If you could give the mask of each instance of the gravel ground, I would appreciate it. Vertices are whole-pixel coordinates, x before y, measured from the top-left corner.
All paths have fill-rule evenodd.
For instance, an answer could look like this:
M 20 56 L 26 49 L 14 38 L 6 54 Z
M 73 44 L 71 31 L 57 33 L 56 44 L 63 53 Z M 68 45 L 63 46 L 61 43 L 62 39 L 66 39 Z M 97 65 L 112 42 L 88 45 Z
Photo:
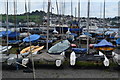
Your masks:
M 119 76 L 120 72 L 120 68 L 118 67 L 112 67 L 111 69 L 111 67 L 107 69 L 104 69 L 100 67 L 99 68 L 96 66 L 95 65 L 93 69 L 93 67 L 91 68 L 83 68 L 83 67 L 81 68 L 71 67 L 67 65 L 63 65 L 65 66 L 62 68 L 56 68 L 55 65 L 51 65 L 52 64 L 48 65 L 41 65 L 35 69 L 36 77 L 37 78 L 118 78 L 120 75 Z M 2 78 L 32 78 L 32 76 L 33 78 L 32 73 L 29 73 L 23 72 L 23 69 L 17 70 L 7 69 L 3 68 L 2 71 Z

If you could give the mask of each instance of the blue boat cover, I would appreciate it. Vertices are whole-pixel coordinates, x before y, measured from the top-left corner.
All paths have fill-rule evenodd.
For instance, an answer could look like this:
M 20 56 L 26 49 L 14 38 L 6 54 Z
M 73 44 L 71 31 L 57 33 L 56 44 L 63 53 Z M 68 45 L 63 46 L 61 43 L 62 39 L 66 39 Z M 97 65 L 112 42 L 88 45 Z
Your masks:
M 0 32 L 0 37 L 5 37 L 11 33 L 13 31 L 4 31 Z
M 41 38 L 47 38 L 47 36 L 41 35 Z
M 102 35 L 100 35 L 95 37 L 99 38 L 104 38 L 104 36 Z
M 21 40 L 9 40 L 8 42 L 12 44 L 15 43 L 21 42 Z
M 119 37 L 116 41 L 116 44 L 120 45 L 120 39 Z
M 72 51 L 77 52 L 75 53 L 80 52 L 87 52 L 87 48 L 72 48 Z
M 70 28 L 70 31 L 81 31 L 81 29 L 77 28 Z
M 108 38 L 113 39 L 116 37 L 112 36 Z
M 12 38 L 16 38 L 15 37 L 20 35 L 20 33 L 16 32 L 10 32 L 12 33 L 8 34 L 8 37 Z
M 36 34 L 32 34 L 34 35 L 31 35 L 23 39 L 24 42 L 29 42 L 32 41 L 30 42 L 37 41 L 40 37 L 40 35 Z
M 100 47 L 114 47 L 113 44 L 104 39 L 103 40 L 99 42 L 99 43 L 94 45 L 94 47 L 97 47 L 95 48 Z

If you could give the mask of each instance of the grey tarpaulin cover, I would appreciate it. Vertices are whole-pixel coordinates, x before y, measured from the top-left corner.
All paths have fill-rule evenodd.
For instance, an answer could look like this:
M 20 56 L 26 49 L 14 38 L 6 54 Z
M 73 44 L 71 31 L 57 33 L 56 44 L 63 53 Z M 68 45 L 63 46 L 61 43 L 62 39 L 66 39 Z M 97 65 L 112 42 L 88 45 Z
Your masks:
M 70 42 L 68 40 L 64 40 L 60 42 L 51 47 L 48 51 L 50 53 L 60 53 L 69 48 L 70 46 Z
M 57 60 L 62 60 L 63 63 L 65 58 L 63 55 L 53 55 L 46 53 L 42 53 L 40 54 L 33 55 L 33 60 L 36 61 L 44 61 L 53 62 Z M 30 56 L 29 54 L 28 59 L 29 57 L 31 61 L 32 59 L 31 54 Z

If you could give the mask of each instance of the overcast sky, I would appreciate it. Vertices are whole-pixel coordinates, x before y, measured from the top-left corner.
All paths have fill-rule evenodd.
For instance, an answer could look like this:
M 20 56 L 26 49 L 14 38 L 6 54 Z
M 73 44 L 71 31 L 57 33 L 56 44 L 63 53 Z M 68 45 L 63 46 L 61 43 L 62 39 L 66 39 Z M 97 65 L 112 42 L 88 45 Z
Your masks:
M 90 5 L 91 3 L 90 8 L 90 17 L 103 17 L 103 4 L 104 0 L 90 0 L 91 1 Z M 118 3 L 120 0 L 106 0 L 106 17 L 114 17 L 118 15 Z M 49 0 L 34 0 L 30 0 L 31 2 L 31 11 L 40 10 L 38 11 L 43 10 L 43 1 L 44 1 L 44 10 L 47 11 L 47 1 Z M 58 2 L 59 8 L 59 12 L 60 10 L 60 6 L 61 8 L 62 2 L 66 1 L 65 2 L 65 15 L 71 15 L 71 0 L 57 0 Z M 80 0 L 81 3 L 79 4 L 81 4 L 80 13 L 82 17 L 86 17 L 87 13 L 87 2 L 88 0 Z M 24 5 L 25 1 L 25 0 L 17 0 L 17 13 L 20 14 L 24 13 L 25 11 Z M 2 0 L 4 1 L 0 1 L 0 14 L 2 14 L 6 13 L 5 10 L 6 9 L 5 6 L 5 1 L 7 0 Z M 13 14 L 14 12 L 13 1 L 15 0 L 8 0 L 9 2 L 9 14 Z M 78 11 L 78 0 L 72 0 L 73 4 L 73 15 L 75 15 L 75 6 Z M 56 0 L 51 0 L 52 6 L 54 9 L 53 8 L 52 12 L 57 13 L 56 6 Z M 28 0 L 26 0 L 27 2 Z M 76 15 L 78 15 L 77 13 Z

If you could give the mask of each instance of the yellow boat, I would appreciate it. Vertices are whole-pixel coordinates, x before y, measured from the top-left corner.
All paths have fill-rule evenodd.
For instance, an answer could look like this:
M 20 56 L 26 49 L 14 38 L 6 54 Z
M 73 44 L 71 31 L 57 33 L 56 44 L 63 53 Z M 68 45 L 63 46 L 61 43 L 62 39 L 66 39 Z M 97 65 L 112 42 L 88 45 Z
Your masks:
M 45 47 L 43 46 L 30 46 L 26 48 L 21 51 L 20 50 L 20 54 L 28 53 L 29 54 L 31 50 L 31 53 L 33 53 L 37 51 L 41 50 Z

